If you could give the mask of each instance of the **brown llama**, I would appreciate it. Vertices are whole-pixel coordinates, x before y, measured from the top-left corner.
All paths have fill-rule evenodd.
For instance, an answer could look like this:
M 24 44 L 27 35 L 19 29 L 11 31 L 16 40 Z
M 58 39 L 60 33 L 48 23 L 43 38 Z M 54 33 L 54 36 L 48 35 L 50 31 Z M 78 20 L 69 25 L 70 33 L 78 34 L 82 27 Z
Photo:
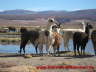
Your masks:
M 94 52 L 96 56 L 96 30 L 93 30 L 91 34 L 92 44 L 93 42 Z
M 55 41 L 54 41 L 53 45 L 54 55 L 57 53 L 59 56 L 59 50 L 61 43 L 62 36 L 58 33 L 56 32 L 54 32 L 53 35 Z
M 79 55 L 85 55 L 85 49 L 86 45 L 88 42 L 90 29 L 92 29 L 92 25 L 91 25 L 87 23 L 85 28 L 85 32 L 75 32 L 73 36 L 73 41 L 74 49 L 74 53 L 76 56 L 76 50 L 77 50 Z M 81 54 L 79 50 L 79 49 L 81 46 Z
M 35 46 L 36 54 L 38 53 L 38 48 L 40 52 L 40 54 L 43 54 L 43 45 L 45 44 L 46 45 L 46 49 L 49 55 L 49 52 L 50 54 L 52 47 L 53 49 L 53 43 L 55 48 L 56 47 L 56 43 L 58 42 L 54 42 L 58 40 L 59 42 L 59 38 L 57 38 L 57 35 L 59 37 L 59 35 L 58 35 L 52 31 L 52 27 L 57 25 L 56 24 L 52 19 L 52 21 L 50 20 L 51 23 L 48 24 L 47 28 L 42 30 L 43 29 L 39 30 L 34 30 L 28 31 L 27 29 L 23 28 L 21 28 L 20 32 L 21 30 L 21 39 L 20 52 L 20 54 L 23 48 L 24 53 L 25 55 L 25 47 L 28 41 L 29 41 Z

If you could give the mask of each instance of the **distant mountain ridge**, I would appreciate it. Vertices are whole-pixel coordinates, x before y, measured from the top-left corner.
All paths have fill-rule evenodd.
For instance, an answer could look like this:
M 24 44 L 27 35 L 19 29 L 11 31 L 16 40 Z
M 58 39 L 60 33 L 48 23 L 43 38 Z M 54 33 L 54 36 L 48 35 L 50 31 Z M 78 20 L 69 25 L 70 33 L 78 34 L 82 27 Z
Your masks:
M 96 9 L 90 9 L 84 10 L 70 11 L 56 11 L 52 10 L 46 11 L 36 11 L 24 10 L 18 9 L 20 10 L 16 9 L 18 10 L 7 10 L 0 12 L 0 19 L 16 20 L 31 20 L 39 18 L 47 18 L 51 16 L 58 18 L 56 17 L 58 17 L 60 18 L 58 19 L 63 18 L 68 21 L 68 20 L 75 19 L 83 19 L 96 20 Z
M 52 10 L 46 11 L 37 11 L 25 10 L 21 9 L 17 9 L 15 10 L 5 10 L 0 12 L 0 14 L 15 14 L 13 15 L 18 14 L 18 15 L 21 14 L 50 14 L 59 13 L 57 14 L 61 13 L 65 13 L 69 14 L 67 13 L 74 14 L 83 14 L 87 13 L 88 15 L 88 13 L 95 14 L 96 13 L 96 9 L 91 9 L 83 10 L 69 11 L 63 11 L 65 10 L 59 11 Z
M 23 10 L 19 9 L 21 10 L 18 9 L 16 10 L 7 10 L 0 12 L 0 14 L 34 14 L 36 12 L 28 10 Z
M 25 10 L 21 9 L 17 9 L 15 10 L 9 10 L 1 11 L 0 14 L 7 14 L 11 15 L 15 14 L 13 15 L 18 14 L 18 15 L 21 14 L 51 14 L 63 12 L 68 12 L 66 11 L 57 11 L 53 10 L 45 11 L 37 11 Z

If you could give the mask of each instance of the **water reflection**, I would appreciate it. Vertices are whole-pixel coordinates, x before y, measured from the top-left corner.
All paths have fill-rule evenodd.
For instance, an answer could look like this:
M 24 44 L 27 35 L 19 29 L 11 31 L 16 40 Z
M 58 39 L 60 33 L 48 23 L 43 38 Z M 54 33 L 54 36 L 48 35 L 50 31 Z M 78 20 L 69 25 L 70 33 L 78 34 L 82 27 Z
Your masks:
M 18 53 L 19 47 L 20 49 L 20 45 L 18 44 L 0 44 L 0 53 Z M 87 45 L 85 50 L 87 53 L 94 54 L 93 46 L 91 41 L 90 39 Z M 26 53 L 35 53 L 35 49 L 33 45 L 31 44 L 27 44 L 26 47 Z M 73 50 L 73 44 L 72 40 L 70 40 L 68 46 L 69 44 L 69 48 L 72 52 Z M 63 42 L 62 43 L 60 47 L 60 51 L 64 51 Z M 45 53 L 45 48 L 44 51 Z

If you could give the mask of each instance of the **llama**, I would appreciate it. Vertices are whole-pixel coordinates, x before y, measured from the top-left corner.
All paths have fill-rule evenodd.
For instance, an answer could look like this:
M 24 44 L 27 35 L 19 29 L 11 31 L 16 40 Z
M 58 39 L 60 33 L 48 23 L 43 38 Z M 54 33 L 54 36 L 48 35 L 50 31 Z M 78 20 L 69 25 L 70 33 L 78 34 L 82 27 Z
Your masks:
M 48 26 L 47 24 L 46 30 L 49 31 L 49 37 L 48 35 L 47 40 L 46 49 L 49 56 L 50 53 L 54 53 L 54 56 L 57 50 L 57 54 L 59 52 L 59 48 L 61 43 L 61 35 L 57 32 L 54 31 L 54 29 L 57 30 L 58 28 L 57 22 L 52 18 L 51 17 L 48 21 Z
M 83 20 L 81 24 L 82 24 L 83 28 L 82 29 L 65 29 L 59 24 L 59 29 L 58 29 L 59 30 L 58 33 L 60 33 L 62 35 L 62 38 L 63 38 L 64 48 L 65 48 L 65 51 L 71 51 L 69 50 L 68 43 L 70 39 L 72 39 L 73 37 L 74 32 L 85 32 L 85 24 L 84 24 L 84 21 Z M 59 29 L 60 29 L 60 30 Z
M 69 41 L 73 36 L 73 32 L 71 31 L 64 31 L 64 34 L 62 34 L 64 46 L 65 51 L 70 51 L 70 50 L 68 46 Z
M 51 17 L 48 21 L 48 23 L 46 29 L 43 31 L 46 31 L 47 35 L 47 37 L 44 39 L 46 40 L 44 44 L 46 45 L 46 50 L 49 56 L 50 53 L 53 53 L 55 55 L 57 51 L 58 54 L 61 42 L 61 38 L 62 38 L 60 34 L 54 31 L 55 30 L 53 29 L 58 30 L 58 26 L 56 21 L 52 18 Z M 40 42 L 39 44 L 39 48 L 42 53 L 43 51 L 43 43 Z M 44 40 L 43 38 L 42 41 Z M 42 35 L 43 35 L 43 34 L 42 33 Z M 49 34 L 50 35 L 48 35 L 48 34 Z
M 30 40 L 33 45 L 35 46 L 36 54 L 38 53 L 37 49 L 38 45 L 38 41 L 37 41 L 39 37 L 39 31 L 34 30 L 30 31 L 29 32 L 26 28 L 22 27 L 20 30 L 21 34 L 21 38 L 20 51 L 19 51 L 21 55 L 22 50 L 22 48 L 25 55 L 25 47 L 29 40 Z
M 63 38 L 65 51 L 70 51 L 68 47 L 68 44 L 69 40 L 73 38 L 74 31 L 75 32 L 85 32 L 85 25 L 83 20 L 82 23 L 81 23 L 83 27 L 82 29 L 62 29 L 63 33 L 64 31 Z
M 56 52 L 59 56 L 59 50 L 61 43 L 61 41 L 62 37 L 59 33 L 55 32 L 54 31 L 53 36 L 55 40 L 53 44 L 54 56 L 55 56 Z
M 33 30 L 29 31 L 25 28 L 21 28 L 20 33 L 21 31 L 21 38 L 20 51 L 19 51 L 21 55 L 22 48 L 25 55 L 25 47 L 29 40 L 31 42 L 35 48 L 36 54 L 38 54 L 38 49 L 39 51 L 39 52 L 42 56 L 43 52 L 42 49 L 43 51 L 43 44 L 46 44 L 47 42 L 46 37 L 47 39 L 48 33 L 46 30 L 41 30 L 43 29 L 39 30 Z
M 25 55 L 25 47 L 28 41 L 30 40 L 30 42 L 35 46 L 36 54 L 37 54 L 38 52 L 37 47 L 39 50 L 40 54 L 43 54 L 43 45 L 45 44 L 46 45 L 46 49 L 48 53 L 52 50 L 49 49 L 52 49 L 54 43 L 55 46 L 56 42 L 55 44 L 56 39 L 55 35 L 56 37 L 56 34 L 53 33 L 52 28 L 54 26 L 56 26 L 56 22 L 55 24 L 54 20 L 51 19 L 47 21 L 50 23 L 47 25 L 46 29 L 41 29 L 40 31 L 36 30 L 28 31 L 24 28 L 21 28 L 21 38 L 20 51 L 19 51 L 21 55 L 22 48 Z M 59 35 L 57 35 L 57 36 L 58 36 Z
M 49 34 L 49 31 L 45 30 L 46 29 L 41 29 L 39 33 L 40 33 L 38 40 L 38 46 L 39 54 L 42 55 L 43 55 L 43 50 L 45 44 L 46 48 L 47 50 L 49 39 L 51 38 L 48 38 Z
M 75 32 L 73 36 L 73 40 L 74 50 L 75 57 L 76 55 L 76 50 L 77 50 L 79 55 L 86 55 L 85 54 L 85 49 L 86 45 L 88 42 L 90 29 L 92 29 L 92 25 L 91 25 L 87 23 L 85 27 L 84 25 L 85 29 L 85 32 Z M 81 54 L 80 54 L 79 47 L 81 47 Z
M 51 50 L 52 51 L 51 49 L 53 49 L 54 53 L 53 51 L 54 57 L 56 53 L 60 53 L 59 52 L 59 50 L 61 43 L 62 36 L 59 34 L 58 25 L 51 25 L 50 28 L 50 35 L 51 37 L 49 49 L 49 54 Z M 52 53 L 52 52 L 51 51 L 51 53 Z M 58 54 L 58 55 L 59 55 L 60 54 Z
M 93 30 L 91 34 L 92 44 L 93 42 L 94 52 L 96 56 L 96 30 Z

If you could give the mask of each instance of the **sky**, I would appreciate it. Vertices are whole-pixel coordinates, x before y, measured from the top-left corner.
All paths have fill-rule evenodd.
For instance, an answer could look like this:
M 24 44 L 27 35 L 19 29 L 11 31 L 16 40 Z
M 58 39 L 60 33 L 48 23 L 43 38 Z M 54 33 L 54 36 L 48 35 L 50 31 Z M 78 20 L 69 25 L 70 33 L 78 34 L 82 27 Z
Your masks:
M 58 10 L 56 11 L 60 10 L 73 11 L 78 10 L 91 9 L 95 9 L 96 7 L 96 0 L 0 0 L 0 11 L 7 10 L 23 9 L 28 10 L 37 11 L 41 11 L 54 10 Z

